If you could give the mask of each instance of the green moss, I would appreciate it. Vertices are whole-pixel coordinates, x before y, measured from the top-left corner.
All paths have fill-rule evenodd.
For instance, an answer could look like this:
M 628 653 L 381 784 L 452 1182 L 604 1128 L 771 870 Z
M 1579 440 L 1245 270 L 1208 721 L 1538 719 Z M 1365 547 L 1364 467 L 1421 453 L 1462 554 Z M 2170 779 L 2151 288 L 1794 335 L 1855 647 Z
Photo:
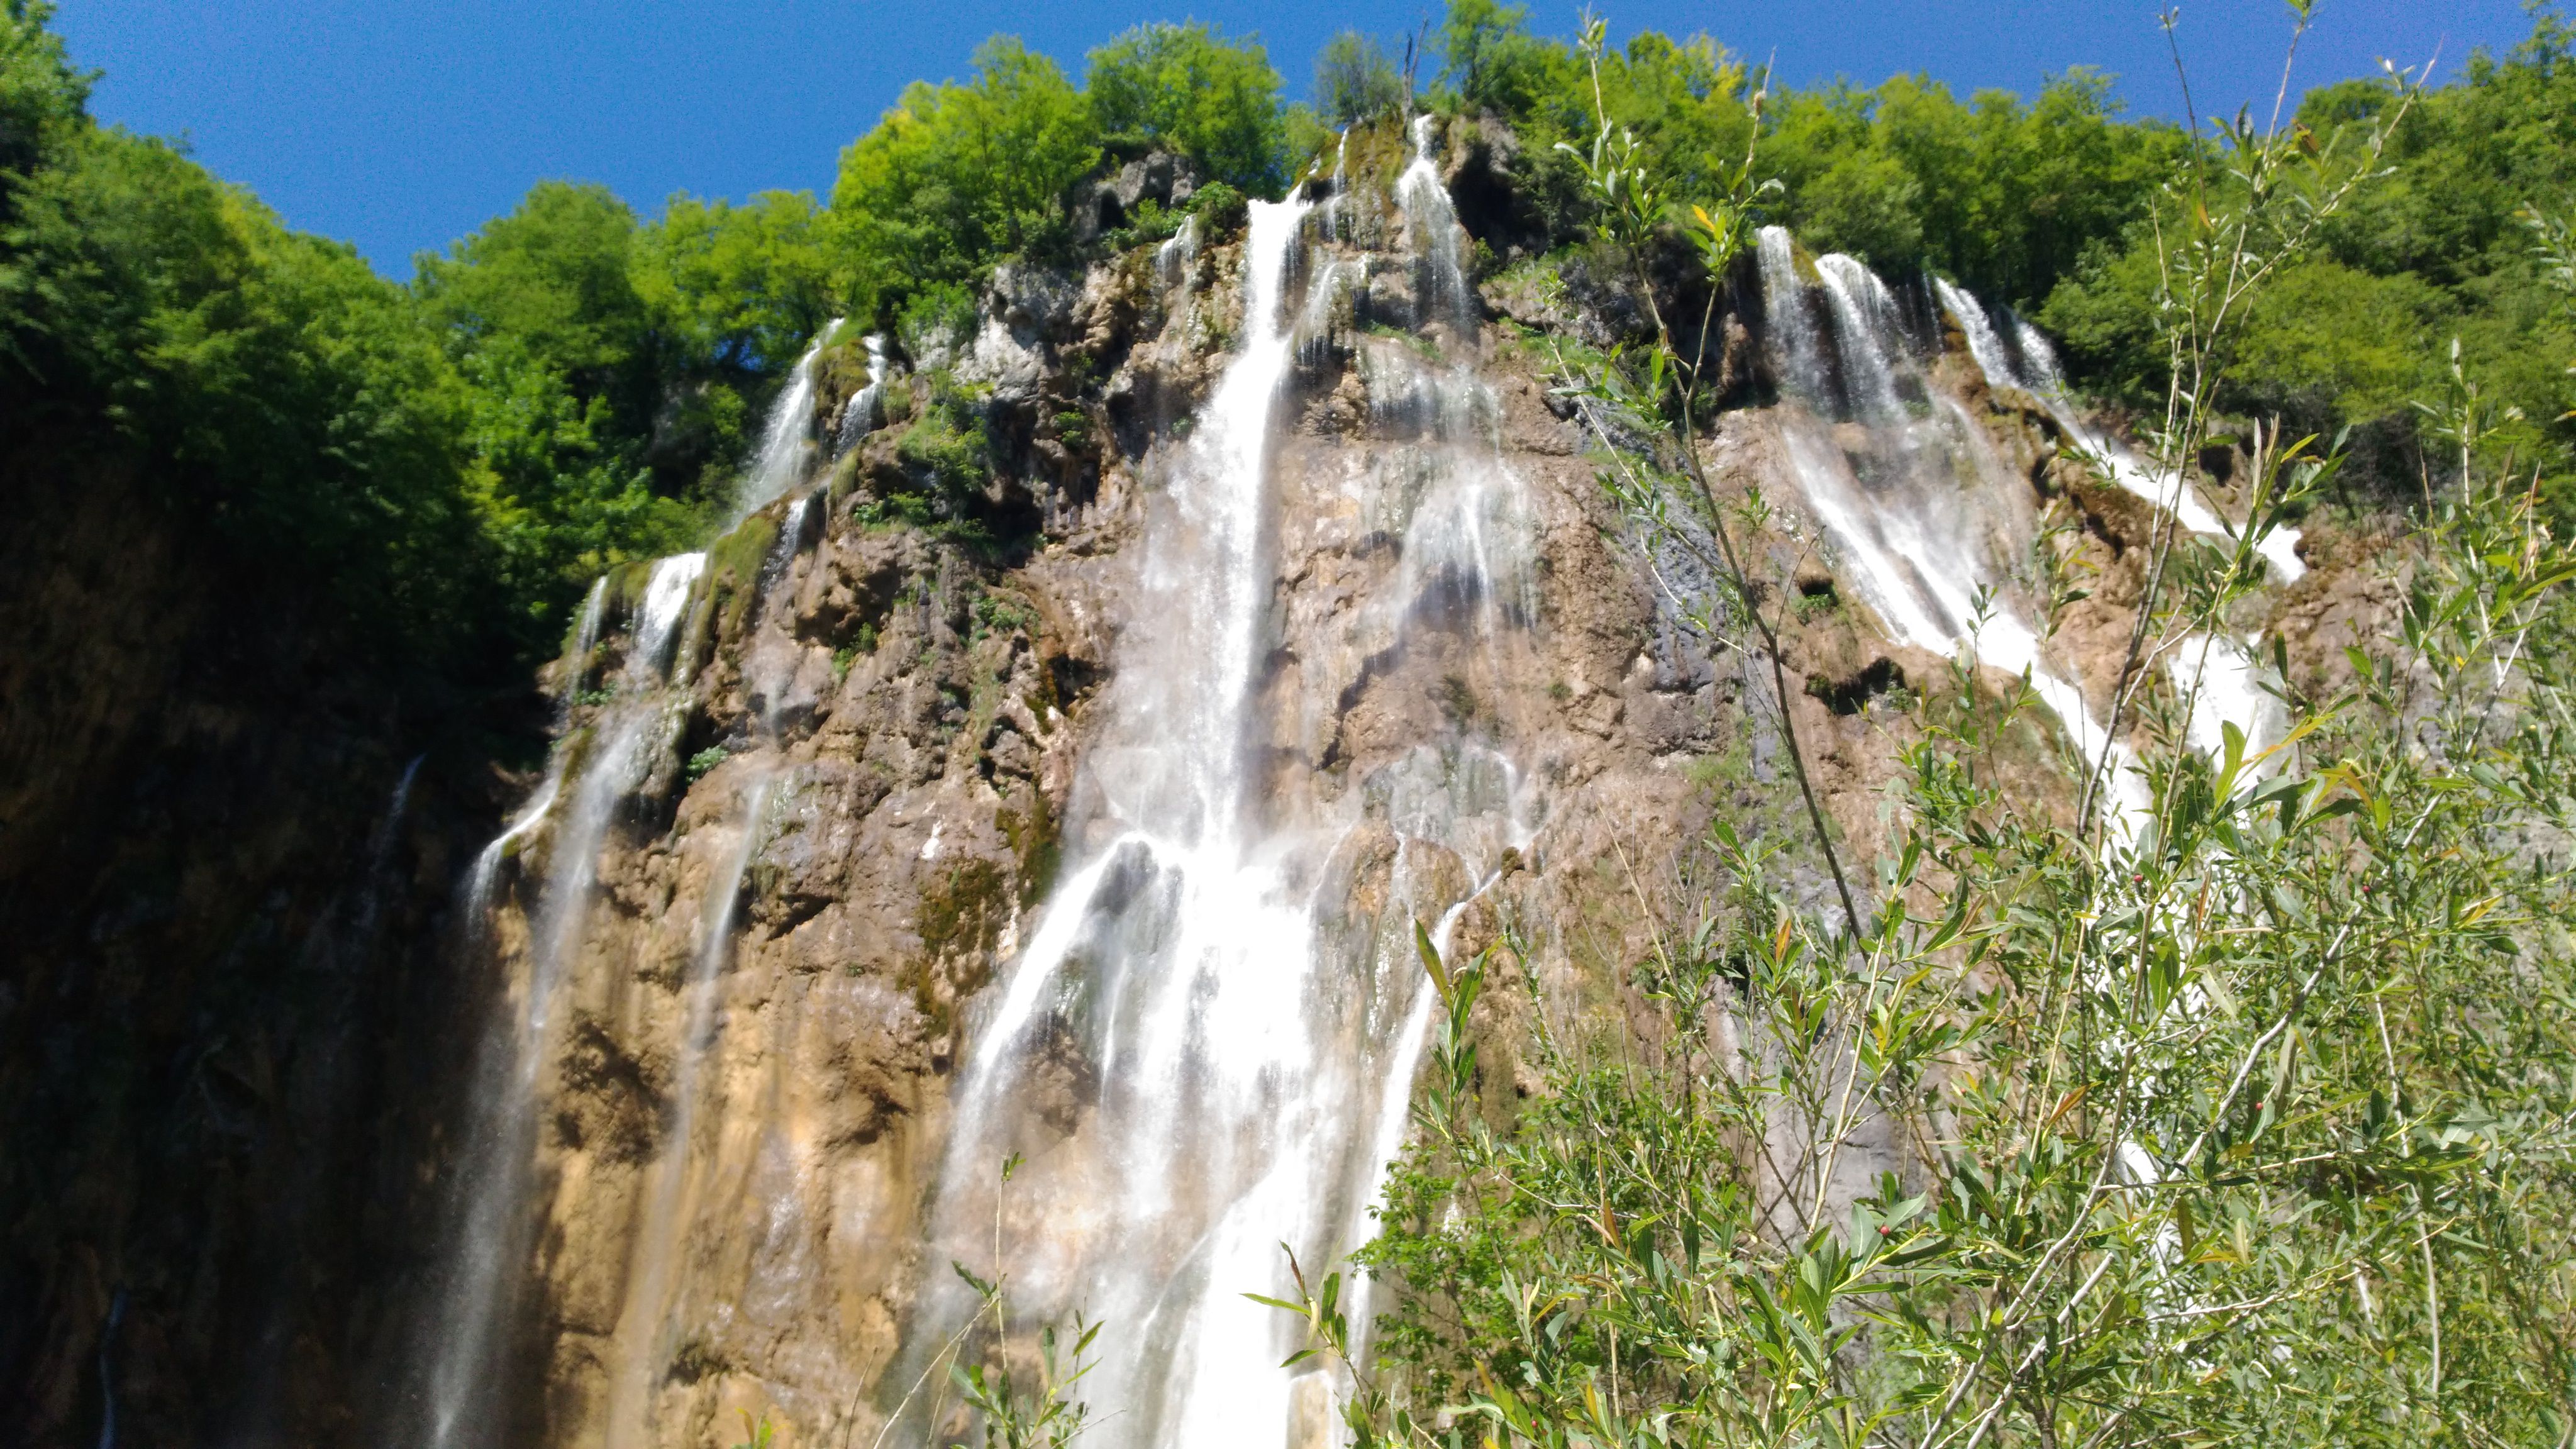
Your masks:
M 718 637 L 730 638 L 738 634 L 757 595 L 761 570 L 778 538 L 781 524 L 774 516 L 757 513 L 710 546 L 708 562 L 709 598 L 715 602 Z
M 949 498 L 980 490 L 990 475 L 990 446 L 982 420 L 968 395 L 947 385 L 944 378 L 933 382 L 930 403 L 898 440 L 897 456 L 939 496 Z
M 1033 902 L 1041 900 L 1050 888 L 1061 863 L 1061 832 L 1043 791 L 1031 789 L 1031 807 L 1026 815 L 1010 808 L 997 812 L 996 820 L 1018 861 L 1022 900 Z
M 904 973 L 917 1007 L 935 1031 L 944 1033 L 954 1022 L 953 1003 L 977 990 L 990 978 L 993 949 L 1014 905 L 1009 879 L 1001 866 L 987 859 L 961 859 L 934 876 L 922 889 L 916 905 L 914 928 L 923 948 Z
M 990 952 L 1011 907 L 1009 885 L 1002 868 L 989 860 L 961 860 L 937 875 L 921 892 L 915 926 L 927 952 L 939 956 Z

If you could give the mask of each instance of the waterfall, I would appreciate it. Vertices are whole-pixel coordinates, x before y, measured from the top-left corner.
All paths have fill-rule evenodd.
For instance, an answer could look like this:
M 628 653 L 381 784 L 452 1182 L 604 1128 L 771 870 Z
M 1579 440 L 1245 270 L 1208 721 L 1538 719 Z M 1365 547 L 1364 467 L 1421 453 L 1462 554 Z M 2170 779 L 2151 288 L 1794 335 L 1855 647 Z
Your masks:
M 500 1383 L 531 1244 L 530 1196 L 539 1080 L 548 1057 L 552 1014 L 589 914 L 599 855 L 614 816 L 677 724 L 667 686 L 676 641 L 707 559 L 701 552 L 658 560 L 638 605 L 617 693 L 590 728 L 559 743 L 543 784 L 506 830 L 478 856 L 468 886 L 469 929 L 478 933 L 503 857 L 544 823 L 553 823 L 547 874 L 531 933 L 529 974 L 514 1004 L 507 993 L 476 1056 L 466 1136 L 452 1184 L 449 1254 L 421 1396 L 422 1441 L 434 1449 L 493 1443 L 499 1432 Z M 556 810 L 569 783 L 571 804 L 558 819 Z
M 1155 257 L 1157 279 L 1165 290 L 1181 285 L 1186 281 L 1198 249 L 1198 217 L 1193 213 L 1184 217 L 1178 229 L 1157 247 Z
M 887 361 L 883 334 L 870 333 L 863 338 L 868 364 L 868 382 L 845 404 L 835 435 L 835 454 L 846 452 L 867 434 L 883 424 L 883 390 L 887 377 Z
M 2176 522 L 2198 534 L 2232 539 L 2235 533 L 2188 486 L 2161 488 L 2143 462 L 2117 440 L 2088 427 L 2076 413 L 2047 339 L 2026 321 L 2014 317 L 2014 338 L 2009 349 L 1978 298 L 1942 278 L 1932 282 L 1940 303 L 1957 322 L 1975 361 L 1990 384 L 2017 387 L 2037 398 L 2086 453 L 2105 462 L 2114 481 L 2125 490 L 2161 507 L 2170 502 Z M 2169 677 L 2178 695 L 2189 703 L 2188 739 L 2195 748 L 2215 758 L 2223 748 L 2222 723 L 2235 723 L 2245 736 L 2249 754 L 2259 751 L 2287 727 L 2279 702 L 2263 690 L 2264 671 L 2252 659 L 2249 641 L 2197 635 L 2183 641 L 2166 658 Z M 2281 582 L 2296 581 L 2306 570 L 2295 551 L 2299 535 L 2295 529 L 2276 528 L 2257 545 Z
M 1322 204 L 1319 229 L 1325 242 L 1334 242 L 1346 239 L 1342 216 L 1344 200 L 1347 148 L 1349 129 L 1346 125 L 1338 132 L 1334 165 L 1327 186 L 1327 191 Z
M 1790 235 L 1774 226 L 1758 237 L 1766 326 L 1785 391 L 1778 422 L 1783 451 L 1798 492 L 1843 555 L 1844 571 L 1896 641 L 1954 658 L 1973 647 L 1980 662 L 2026 678 L 2057 717 L 2087 768 L 2106 766 L 2113 836 L 2123 839 L 2147 803 L 2131 752 L 2102 728 L 2075 683 L 2046 661 L 2036 632 L 2013 609 L 1997 566 L 2028 533 L 2027 519 L 1996 514 L 2000 502 L 2015 496 L 1970 417 L 1946 399 L 1917 419 L 1900 401 L 1904 390 L 1927 391 L 1910 357 L 1884 284 L 1854 259 L 1833 253 L 1815 260 L 1815 272 L 1833 323 L 1830 337 L 1816 327 Z M 1842 377 L 1848 404 L 1837 408 L 1826 379 Z M 1858 424 L 1860 436 L 1847 438 L 1836 419 Z
M 816 384 L 815 369 L 821 351 L 839 329 L 843 319 L 836 317 L 822 327 L 794 366 L 769 412 L 760 449 L 743 479 L 729 523 L 737 522 L 782 496 L 802 480 L 809 461 Z
M 1471 303 L 1463 271 L 1463 252 L 1453 204 L 1441 180 L 1430 149 L 1436 119 L 1427 113 L 1414 117 L 1409 127 L 1415 154 L 1396 184 L 1396 198 L 1406 219 L 1409 245 L 1423 273 L 1416 307 L 1421 322 L 1437 319 L 1465 331 L 1472 327 Z
M 2224 726 L 2234 724 L 2242 734 L 2248 759 L 2284 736 L 2288 726 L 2286 707 L 2265 687 L 2271 673 L 2255 661 L 2248 643 L 2217 634 L 2197 633 L 2179 640 L 2165 658 L 2168 677 L 2177 697 L 2187 705 L 2186 738 L 2193 748 L 2216 761 L 2224 756 Z
M 1303 197 L 1250 206 L 1241 343 L 1187 436 L 1155 455 L 1164 486 L 1148 490 L 1131 613 L 1067 818 L 1067 866 L 1021 951 L 976 1014 L 955 1090 L 952 1134 L 930 1211 L 921 1293 L 879 1407 L 894 1411 L 977 1306 L 947 1264 L 1005 1275 L 1021 1331 L 1081 1310 L 1107 1327 L 1084 1397 L 1095 1415 L 1084 1442 L 1107 1447 L 1322 1442 L 1337 1385 L 1315 1362 L 1285 1370 L 1297 1325 L 1241 1295 L 1283 1289 L 1283 1242 L 1316 1271 L 1367 1239 L 1384 1169 L 1399 1148 L 1433 995 L 1411 947 L 1412 920 L 1453 927 L 1460 902 L 1500 877 L 1510 849 L 1529 845 L 1529 790 L 1481 724 L 1438 731 L 1347 786 L 1277 761 L 1320 707 L 1276 696 L 1277 564 L 1284 491 L 1347 501 L 1356 536 L 1399 540 L 1399 558 L 1335 636 L 1299 644 L 1364 679 L 1363 662 L 1422 648 L 1493 694 L 1505 634 L 1530 622 L 1530 531 L 1519 483 L 1499 461 L 1499 405 L 1466 364 L 1435 370 L 1401 339 L 1362 339 L 1373 438 L 1393 439 L 1353 476 L 1305 469 L 1275 415 L 1321 291 L 1358 264 L 1306 254 L 1331 242 Z M 1413 248 L 1470 348 L 1454 219 L 1416 128 L 1417 164 L 1400 190 Z M 1385 904 L 1358 921 L 1348 882 L 1353 841 L 1392 838 Z M 1091 1085 L 1068 1127 L 1067 1080 Z M 940 1427 L 915 1420 L 901 1432 L 920 1444 Z M 1006 1186 L 999 1167 L 1013 1153 L 1028 1159 Z
M 2114 484 L 2172 514 L 2181 526 L 2200 535 L 2232 540 L 2238 531 L 2209 507 L 2185 478 L 2159 478 L 2133 451 L 2078 416 L 2048 340 L 2025 320 L 2013 317 L 2014 335 L 2010 350 L 1978 299 L 1944 279 L 1933 280 L 1941 304 L 1958 323 L 1977 364 L 1990 383 L 2018 388 L 2037 398 L 2085 454 L 2101 461 Z M 2295 582 L 2306 570 L 2295 549 L 2300 535 L 2296 529 L 2277 527 L 2257 547 L 2282 583 Z

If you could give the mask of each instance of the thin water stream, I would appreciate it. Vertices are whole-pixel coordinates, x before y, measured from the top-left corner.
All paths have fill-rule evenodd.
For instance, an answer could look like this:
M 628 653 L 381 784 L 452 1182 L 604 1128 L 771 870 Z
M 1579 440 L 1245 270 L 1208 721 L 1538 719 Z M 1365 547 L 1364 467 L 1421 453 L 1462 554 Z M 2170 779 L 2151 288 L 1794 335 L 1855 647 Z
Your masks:
M 1813 265 L 1831 325 L 1818 328 L 1790 236 L 1775 226 L 1758 238 L 1767 332 L 1785 387 L 1777 425 L 1795 489 L 1841 553 L 1845 571 L 1894 639 L 1949 658 L 1974 650 L 1979 662 L 2022 676 L 2056 715 L 2086 766 L 2105 769 L 2114 836 L 2125 838 L 2146 806 L 2145 787 L 2127 745 L 2108 736 L 2074 680 L 2045 657 L 2040 637 L 2016 610 L 2003 564 L 2030 534 L 2029 520 L 2013 505 L 2021 492 L 2005 478 L 1973 420 L 1927 385 L 1911 360 L 1893 299 L 1881 281 L 1853 258 L 1828 253 Z
M 707 562 L 705 554 L 684 554 L 657 562 L 639 604 L 616 693 L 589 730 L 559 743 L 539 791 L 506 830 L 479 855 L 467 884 L 468 928 L 478 937 L 504 857 L 548 825 L 547 872 L 532 925 L 529 975 L 505 996 L 478 1051 L 471 1083 L 466 1136 L 452 1182 L 448 1257 L 419 1395 L 419 1441 L 435 1449 L 490 1444 L 500 1432 L 502 1372 L 531 1247 L 533 1166 L 539 1082 L 550 1051 L 552 1017 L 592 905 L 599 856 L 614 818 L 675 721 L 669 684 L 677 636 Z M 585 635 L 598 628 L 586 609 Z

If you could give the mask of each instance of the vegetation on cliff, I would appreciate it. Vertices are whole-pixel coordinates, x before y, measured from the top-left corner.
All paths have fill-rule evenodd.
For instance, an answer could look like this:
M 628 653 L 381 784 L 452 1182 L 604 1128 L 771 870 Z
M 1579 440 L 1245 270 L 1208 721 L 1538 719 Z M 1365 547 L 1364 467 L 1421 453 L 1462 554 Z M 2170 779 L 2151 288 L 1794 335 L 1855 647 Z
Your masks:
M 773 392 L 808 339 L 833 314 L 888 328 L 920 309 L 956 311 L 1003 259 L 1075 260 L 1082 244 L 1066 203 L 1082 179 L 1155 148 L 1187 157 L 1212 198 L 1274 194 L 1347 124 L 1405 106 L 1415 74 L 1361 35 L 1340 36 L 1317 62 L 1317 110 L 1288 105 L 1261 46 L 1196 23 L 1144 25 L 1091 52 L 1082 85 L 1007 36 L 980 49 L 968 80 L 917 84 L 844 154 L 830 202 L 774 191 L 738 205 L 677 196 L 649 220 L 598 186 L 544 181 L 515 210 L 419 264 L 409 287 L 379 281 L 346 247 L 297 234 L 167 144 L 96 125 L 41 2 L 13 0 L 0 23 L 5 234 L 0 236 L 0 380 L 18 416 L 148 458 L 176 501 L 415 657 L 508 677 L 553 646 L 582 587 L 605 566 L 686 546 L 720 510 Z M 1928 267 L 2045 319 L 2089 384 L 2141 403 L 2157 386 L 2155 239 L 2188 204 L 2170 183 L 2196 151 L 2180 127 L 2121 117 L 2106 78 L 2079 71 L 2050 80 L 2031 101 L 1986 91 L 1963 101 L 1927 76 L 1799 92 L 1771 86 L 1712 40 L 1641 33 L 1590 66 L 1572 43 L 1532 34 L 1523 8 L 1459 0 L 1436 26 L 1418 105 L 1503 120 L 1519 137 L 1511 183 L 1544 248 L 1579 248 L 1597 215 L 1575 164 L 1596 100 L 1681 192 L 1707 192 L 1755 137 L 1768 214 L 1820 249 L 1850 250 L 1883 270 Z M 2382 489 L 2413 478 L 2421 458 L 2410 400 L 2437 384 L 2451 336 L 2524 448 L 2563 447 L 2567 322 L 2542 296 L 2525 209 L 2565 207 L 2570 31 L 2545 13 L 2526 44 L 2426 97 L 2391 138 L 2393 176 L 2281 279 L 2218 363 L 2224 399 L 2317 428 L 2370 424 L 2368 465 Z M 2348 81 L 2315 92 L 2297 112 L 2302 132 L 2322 140 L 2379 116 L 2387 87 Z
M 2045 319 L 2096 386 L 2149 411 L 2148 444 L 2179 470 L 2217 442 L 2224 410 L 2291 420 L 2247 437 L 2259 522 L 2239 541 L 2162 537 L 2130 664 L 2158 639 L 2233 630 L 2263 571 L 2254 538 L 2358 469 L 2300 432 L 2360 424 L 2422 484 L 2395 635 L 2272 745 L 2186 748 L 2188 703 L 2122 697 L 2153 738 L 2150 812 L 2125 836 L 2089 808 L 2015 794 L 1984 751 L 2031 700 L 1965 669 L 1920 700 L 1896 855 L 1826 923 L 1793 911 L 1757 854 L 1720 828 L 1705 861 L 1726 887 L 1704 917 L 1673 921 L 1623 985 L 1658 1014 L 1636 1038 L 1542 1038 L 1543 1091 L 1508 1121 L 1483 1108 L 1472 1021 L 1488 962 L 1425 960 L 1446 1003 L 1424 1116 L 1371 1261 L 1401 1290 L 1351 1422 L 1376 1443 L 1667 1444 L 2566 1441 L 2576 1336 L 2569 839 L 2569 557 L 2549 527 L 2566 500 L 2570 34 L 2554 16 L 2454 87 L 2342 84 L 2310 95 L 2285 127 L 2204 132 L 2121 118 L 2101 77 L 2061 76 L 2029 101 L 1904 76 L 1871 90 L 1776 91 L 1708 39 L 1547 40 L 1492 0 L 1458 0 L 1442 23 L 1430 107 L 1509 128 L 1529 246 L 1636 266 L 1677 239 L 1723 276 L 1758 216 L 1887 268 L 1931 267 Z M 781 376 L 830 316 L 852 315 L 921 350 L 960 335 L 996 265 L 1082 258 L 1073 193 L 1152 149 L 1186 156 L 1215 198 L 1277 192 L 1342 125 L 1414 104 L 1410 76 L 1356 35 L 1327 51 L 1316 116 L 1290 109 L 1260 48 L 1197 25 L 1143 27 L 1094 53 L 1083 83 L 1007 38 L 980 50 L 968 81 L 918 85 L 846 153 L 832 198 L 674 199 L 650 220 L 602 188 L 552 181 L 397 285 L 340 245 L 299 234 L 166 144 L 98 126 L 38 0 L 10 0 L 0 19 L 0 394 L 19 468 L 105 451 L 145 462 L 170 509 L 433 671 L 506 680 L 550 646 L 588 578 L 704 537 Z M 1658 320 L 1637 365 L 1568 373 L 1565 386 L 1670 431 L 1661 462 L 1727 528 L 1690 447 L 1713 392 Z M 986 451 L 974 397 L 934 392 L 895 445 L 899 461 L 961 489 Z M 1862 1126 L 1907 1135 L 1925 1181 L 1881 1183 L 1835 1214 L 1837 1160 Z M 956 870 L 924 902 L 927 947 L 988 935 L 995 882 Z M 1756 625 L 1794 594 L 1725 559 L 1723 608 Z M 1359 1356 L 1325 1279 L 1295 1300 L 1326 1351 Z M 746 578 L 771 536 L 758 525 L 715 572 Z M 1021 1412 L 998 1376 L 987 1409 Z

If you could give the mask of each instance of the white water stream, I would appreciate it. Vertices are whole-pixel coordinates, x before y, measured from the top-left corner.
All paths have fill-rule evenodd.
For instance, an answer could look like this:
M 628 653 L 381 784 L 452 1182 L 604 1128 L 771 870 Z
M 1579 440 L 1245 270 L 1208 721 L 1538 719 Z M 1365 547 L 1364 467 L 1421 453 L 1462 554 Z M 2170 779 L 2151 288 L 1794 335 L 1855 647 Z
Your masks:
M 655 1398 L 674 1350 L 672 1312 L 676 1272 L 684 1255 L 681 1231 L 706 1063 L 717 1047 L 722 978 L 731 960 L 737 911 L 748 868 L 762 838 L 774 777 L 761 770 L 740 787 L 741 821 L 722 868 L 710 876 L 691 973 L 684 987 L 683 1022 L 670 1088 L 671 1116 L 647 1175 L 643 1221 L 630 1259 L 616 1338 L 621 1355 L 610 1383 L 606 1441 L 612 1449 L 653 1444 Z
M 2104 767 L 2113 835 L 2125 838 L 2147 801 L 2128 746 L 2108 737 L 2074 680 L 2045 658 L 2039 636 L 2015 609 L 2003 564 L 2029 536 L 2030 523 L 2013 501 L 2020 497 L 1972 418 L 1920 378 L 1899 328 L 1894 300 L 1880 280 L 1853 258 L 1832 253 L 1815 261 L 1816 288 L 1827 302 L 1829 327 L 1817 327 L 1789 234 L 1774 226 L 1758 238 L 1767 334 L 1785 387 L 1777 425 L 1795 488 L 1841 554 L 1842 569 L 1896 640 L 1953 658 L 1973 648 L 1980 662 L 2029 679 L 2032 689 L 2055 714 L 2087 767 Z
M 844 319 L 836 317 L 824 324 L 791 371 L 769 413 L 761 447 L 745 477 L 727 525 L 732 525 L 786 494 L 805 477 L 815 445 L 812 435 L 817 362 L 823 348 L 839 329 Z M 880 354 L 871 348 L 872 364 Z
M 2087 423 L 2077 412 L 2047 339 L 2025 320 L 2013 317 L 2014 341 L 2010 349 L 1976 297 L 1940 278 L 1933 282 L 1939 301 L 1958 323 L 1982 372 L 1991 383 L 2019 388 L 2039 399 L 2082 451 L 2101 462 L 2117 486 L 2171 513 L 2184 528 L 2205 536 L 2233 540 L 2238 530 L 2212 509 L 2183 478 L 2159 476 L 2119 440 Z M 2296 551 L 2298 530 L 2277 526 L 2256 545 L 2282 583 L 2296 581 L 2306 570 Z
M 496 1015 L 476 1058 L 466 1136 L 451 1187 L 450 1253 L 434 1316 L 434 1335 L 418 1397 L 419 1442 L 433 1449 L 493 1444 L 500 1433 L 502 1375 L 532 1244 L 532 1179 L 539 1080 L 550 1053 L 552 1015 L 591 908 L 599 855 L 613 820 L 676 719 L 668 684 L 677 637 L 706 564 L 705 554 L 685 554 L 657 562 L 636 611 L 618 691 L 586 734 L 559 743 L 543 785 L 506 830 L 478 857 L 467 886 L 468 928 L 478 937 L 505 854 L 551 823 L 547 873 L 531 930 L 529 974 Z M 572 792 L 566 814 L 555 816 L 567 788 Z
M 1280 624 L 1274 600 L 1282 491 L 1326 490 L 1402 541 L 1402 559 L 1359 610 L 1357 652 L 1382 657 L 1436 634 L 1453 657 L 1482 662 L 1528 614 L 1519 486 L 1499 464 L 1493 400 L 1465 365 L 1434 371 L 1406 343 L 1372 341 L 1363 359 L 1377 435 L 1411 439 L 1344 477 L 1282 477 L 1279 404 L 1312 311 L 1296 295 L 1362 263 L 1311 258 L 1310 205 L 1297 199 L 1251 205 L 1240 346 L 1185 441 L 1162 450 L 1140 542 L 1134 604 L 1068 818 L 1068 870 L 971 1030 L 908 1343 L 880 1392 L 891 1411 L 976 1306 L 947 1269 L 952 1260 L 1006 1281 L 1019 1331 L 1081 1311 L 1108 1326 L 1083 1396 L 1094 1414 L 1088 1447 L 1325 1443 L 1337 1384 L 1314 1362 L 1285 1370 L 1299 1326 L 1242 1295 L 1288 1291 L 1283 1243 L 1314 1273 L 1368 1238 L 1370 1206 L 1401 1138 L 1432 995 L 1409 942 L 1413 919 L 1450 930 L 1459 900 L 1499 874 L 1502 850 L 1528 842 L 1522 784 L 1512 764 L 1473 731 L 1443 730 L 1350 789 L 1274 769 L 1257 740 L 1280 723 L 1261 713 Z M 1429 312 L 1466 296 L 1446 193 L 1410 174 L 1398 192 Z M 1348 848 L 1369 827 L 1394 836 L 1384 905 L 1358 921 Z M 901 1434 L 919 1444 L 936 1428 L 916 1418 Z M 1015 1152 L 1028 1158 L 1006 1187 L 999 1168 Z
M 2008 349 L 1986 310 L 1973 295 L 1937 277 L 1933 283 L 1938 300 L 1957 322 L 1980 369 L 1990 383 L 2020 388 L 2040 399 L 2063 429 L 2127 491 L 2169 510 L 2184 528 L 2204 536 L 2232 540 L 2237 533 L 2182 480 L 2162 481 L 2127 447 L 2079 417 L 2047 339 L 2025 320 L 2013 317 L 2014 345 Z M 2252 658 L 2251 641 L 2195 634 L 2165 654 L 2169 680 L 2188 706 L 2187 737 L 2194 748 L 2215 758 L 2223 751 L 2223 724 L 2233 723 L 2243 732 L 2250 756 L 2278 737 L 2287 725 L 2280 702 L 2264 690 L 2268 673 Z M 2287 584 L 2303 576 L 2306 567 L 2297 554 L 2298 530 L 2277 526 L 2256 544 L 2278 580 Z

